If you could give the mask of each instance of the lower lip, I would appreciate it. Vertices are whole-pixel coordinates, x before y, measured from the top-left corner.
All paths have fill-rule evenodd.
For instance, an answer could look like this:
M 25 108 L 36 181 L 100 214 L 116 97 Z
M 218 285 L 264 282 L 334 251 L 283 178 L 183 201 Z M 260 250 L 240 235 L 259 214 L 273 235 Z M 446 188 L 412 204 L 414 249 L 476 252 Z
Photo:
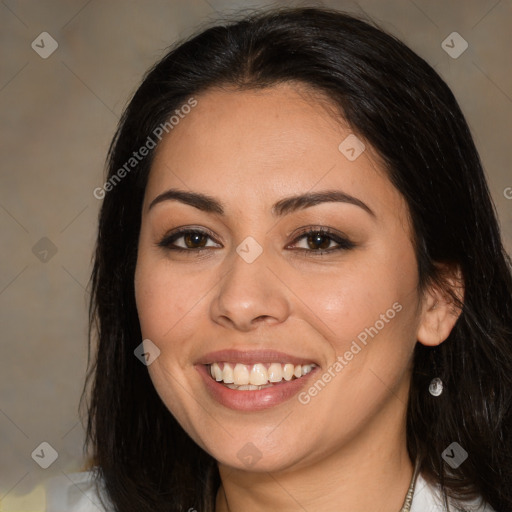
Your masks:
M 305 387 L 311 375 L 315 373 L 318 367 L 314 368 L 311 372 L 299 378 L 293 379 L 289 381 L 283 381 L 270 387 L 259 390 L 233 390 L 218 382 L 211 377 L 207 366 L 200 364 L 195 366 L 202 378 L 210 395 L 220 404 L 231 409 L 242 411 L 254 411 L 266 409 L 276 406 L 288 400 L 300 392 L 300 390 Z

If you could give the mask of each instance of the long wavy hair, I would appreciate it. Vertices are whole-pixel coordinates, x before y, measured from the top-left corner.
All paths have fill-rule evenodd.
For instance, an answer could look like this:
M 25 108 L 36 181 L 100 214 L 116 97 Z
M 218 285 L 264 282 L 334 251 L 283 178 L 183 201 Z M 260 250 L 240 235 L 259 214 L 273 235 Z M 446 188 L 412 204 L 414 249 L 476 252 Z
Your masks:
M 96 474 L 104 483 L 110 501 L 118 512 L 185 511 L 192 507 L 213 512 L 220 480 L 216 461 L 192 441 L 158 397 L 145 366 L 133 354 L 142 339 L 134 295 L 134 277 L 143 198 L 154 149 L 119 180 L 119 171 L 155 130 L 192 97 L 211 88 L 226 86 L 240 90 L 265 88 L 288 81 L 304 84 L 327 97 L 353 131 L 375 149 L 383 161 L 389 180 L 405 198 L 412 222 L 421 293 L 431 284 L 450 292 L 444 268 L 459 268 L 464 284 L 464 297 L 458 321 L 446 341 L 434 349 L 416 344 L 406 420 L 407 446 L 411 459 L 420 461 L 422 474 L 428 481 L 441 483 L 447 506 L 480 495 L 498 511 L 512 510 L 512 289 L 511 262 L 503 247 L 496 215 L 479 157 L 463 114 L 450 89 L 431 66 L 401 42 L 367 20 L 333 10 L 316 8 L 288 8 L 256 13 L 218 23 L 173 46 L 145 76 L 123 114 L 109 150 L 107 179 L 112 185 L 105 188 L 91 280 L 89 365 L 81 403 L 87 410 L 87 428 L 84 452 L 91 455 Z M 444 449 L 456 440 L 470 456 L 455 470 L 442 459 Z M 443 379 L 445 390 L 439 398 L 428 394 L 428 385 L 433 376 Z

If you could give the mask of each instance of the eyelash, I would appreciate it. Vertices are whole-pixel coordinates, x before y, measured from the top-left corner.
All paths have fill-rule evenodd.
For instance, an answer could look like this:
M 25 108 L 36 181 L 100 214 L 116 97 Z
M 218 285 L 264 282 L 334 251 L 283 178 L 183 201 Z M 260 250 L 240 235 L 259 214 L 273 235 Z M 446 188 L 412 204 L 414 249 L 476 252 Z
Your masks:
M 301 231 L 291 243 L 295 244 L 307 235 L 319 235 L 324 238 L 326 237 L 338 244 L 338 247 L 323 250 L 305 249 L 297 249 L 303 252 L 305 256 L 311 255 L 314 256 L 322 255 L 342 250 L 348 250 L 353 249 L 356 245 L 347 238 L 338 235 L 329 229 L 324 227 L 308 227 Z M 197 229 L 183 229 L 165 236 L 157 245 L 167 250 L 185 253 L 189 252 L 201 253 L 209 249 L 208 247 L 198 248 L 184 248 L 171 245 L 176 241 L 186 235 L 203 235 L 208 237 L 215 241 L 213 237 L 209 232 Z

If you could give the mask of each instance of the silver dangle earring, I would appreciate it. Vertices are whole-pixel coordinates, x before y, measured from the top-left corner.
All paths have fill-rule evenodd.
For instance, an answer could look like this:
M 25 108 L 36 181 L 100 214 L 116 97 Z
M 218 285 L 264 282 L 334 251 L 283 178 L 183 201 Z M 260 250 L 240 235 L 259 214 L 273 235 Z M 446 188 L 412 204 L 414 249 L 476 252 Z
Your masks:
M 440 377 L 436 377 L 431 380 L 428 388 L 431 395 L 437 397 L 441 395 L 443 391 L 443 383 Z M 437 353 L 434 348 L 433 359 L 434 375 L 439 373 L 438 372 L 437 357 Z M 432 309 L 436 309 L 438 302 L 437 304 L 437 300 Z
M 437 397 L 438 396 L 442 394 L 443 390 L 443 383 L 441 379 L 439 378 L 436 378 L 432 379 L 429 386 L 429 390 L 430 394 Z
M 443 381 L 438 377 L 434 377 L 430 382 L 428 389 L 429 393 L 433 396 L 439 396 L 443 391 Z M 434 349 L 432 356 L 433 361 L 434 365 L 434 375 L 438 374 L 437 365 L 437 351 Z M 436 302 L 432 309 L 437 309 L 437 300 Z

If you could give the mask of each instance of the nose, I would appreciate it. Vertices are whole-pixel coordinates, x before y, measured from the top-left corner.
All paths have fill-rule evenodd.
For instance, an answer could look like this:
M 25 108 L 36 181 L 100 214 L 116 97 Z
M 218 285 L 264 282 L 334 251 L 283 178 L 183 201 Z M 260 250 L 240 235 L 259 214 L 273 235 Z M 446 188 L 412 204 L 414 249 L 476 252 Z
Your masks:
M 277 279 L 278 272 L 276 268 L 272 268 L 272 263 L 264 251 L 255 261 L 248 262 L 237 253 L 232 254 L 232 264 L 228 271 L 224 273 L 210 306 L 210 313 L 213 321 L 221 325 L 243 331 L 251 331 L 263 324 L 270 325 L 284 322 L 290 313 L 289 291 L 281 280 Z

